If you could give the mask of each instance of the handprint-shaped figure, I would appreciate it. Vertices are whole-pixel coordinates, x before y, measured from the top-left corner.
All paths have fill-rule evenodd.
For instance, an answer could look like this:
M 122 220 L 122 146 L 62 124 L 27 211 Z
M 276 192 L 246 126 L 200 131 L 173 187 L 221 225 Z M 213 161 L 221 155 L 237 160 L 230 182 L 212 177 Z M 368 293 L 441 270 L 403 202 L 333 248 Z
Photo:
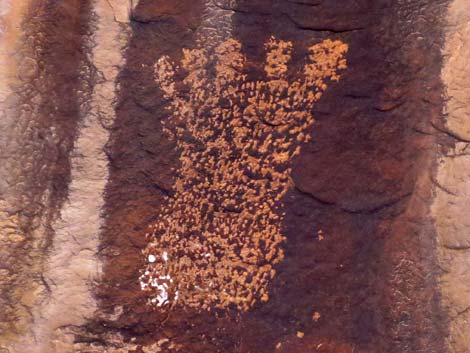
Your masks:
M 200 309 L 235 307 L 246 311 L 259 300 L 268 301 L 267 285 L 275 275 L 273 265 L 284 259 L 281 244 L 284 240 L 281 230 L 283 218 L 281 199 L 291 185 L 290 178 L 292 158 L 300 152 L 300 146 L 311 138 L 304 132 L 313 122 L 312 109 L 327 87 L 327 81 L 339 81 L 338 71 L 347 67 L 344 56 L 348 49 L 347 45 L 339 41 L 326 40 L 309 48 L 309 56 L 298 81 L 288 82 L 288 66 L 292 52 L 292 43 L 271 38 L 266 44 L 265 80 L 253 82 L 243 73 L 245 58 L 241 52 L 241 43 L 231 38 L 209 53 L 203 49 L 184 50 L 181 68 L 174 66 L 167 57 L 161 57 L 155 66 L 156 79 L 169 102 L 172 115 L 164 124 L 165 131 L 175 140 L 181 151 L 178 175 L 174 188 L 175 192 L 161 211 L 153 230 L 152 239 L 145 252 L 148 264 L 141 277 L 141 287 L 152 294 L 151 302 L 158 306 L 172 305 L 176 303 Z M 182 84 L 188 88 L 179 94 L 174 79 L 177 70 L 187 75 Z

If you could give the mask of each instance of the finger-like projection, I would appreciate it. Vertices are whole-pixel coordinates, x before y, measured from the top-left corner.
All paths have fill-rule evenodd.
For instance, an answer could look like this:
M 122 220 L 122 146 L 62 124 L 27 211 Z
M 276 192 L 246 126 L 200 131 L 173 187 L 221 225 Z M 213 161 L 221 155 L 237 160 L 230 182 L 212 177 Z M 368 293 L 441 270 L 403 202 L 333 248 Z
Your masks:
M 305 131 L 313 122 L 312 109 L 327 87 L 327 82 L 340 80 L 338 71 L 346 68 L 345 54 L 349 47 L 340 41 L 326 40 L 309 48 L 309 55 L 301 73 L 289 74 L 289 64 L 293 48 L 292 43 L 271 38 L 266 44 L 265 80 L 249 81 L 243 71 L 246 61 L 238 41 L 231 38 L 209 52 L 203 49 L 184 50 L 181 67 L 177 67 L 166 57 L 160 58 L 155 66 L 155 77 L 169 102 L 171 116 L 164 124 L 165 132 L 175 140 L 181 152 L 173 196 L 168 198 L 150 235 L 151 240 L 145 252 L 147 263 L 140 279 L 142 289 L 150 293 L 150 302 L 160 307 L 178 304 L 204 310 L 232 307 L 246 311 L 258 301 L 267 301 L 269 297 L 267 287 L 276 272 L 273 266 L 283 259 L 282 243 L 285 239 L 281 233 L 283 219 L 282 198 L 291 185 L 291 161 L 300 151 L 301 145 L 311 138 Z M 177 88 L 175 74 L 186 77 Z M 302 77 L 296 80 L 288 80 L 292 76 Z M 179 92 L 178 87 L 186 87 Z

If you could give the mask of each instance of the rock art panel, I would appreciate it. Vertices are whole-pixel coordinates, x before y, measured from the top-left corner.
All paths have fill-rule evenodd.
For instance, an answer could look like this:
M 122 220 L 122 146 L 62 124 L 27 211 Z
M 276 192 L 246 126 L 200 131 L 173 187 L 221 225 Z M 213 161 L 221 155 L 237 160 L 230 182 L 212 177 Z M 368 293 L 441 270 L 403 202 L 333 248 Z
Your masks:
M 282 243 L 284 239 L 281 229 L 283 220 L 282 199 L 291 186 L 291 161 L 300 151 L 302 144 L 311 138 L 304 131 L 315 122 L 311 111 L 330 83 L 340 80 L 340 71 L 346 68 L 347 43 L 327 39 L 310 47 L 306 62 L 301 73 L 288 72 L 293 43 L 272 38 L 266 44 L 265 80 L 249 81 L 244 73 L 245 58 L 241 52 L 241 43 L 234 39 L 228 39 L 211 51 L 202 48 L 184 50 L 180 68 L 165 57 L 160 58 L 155 66 L 155 78 L 162 88 L 173 116 L 163 123 L 165 131 L 176 143 L 181 152 L 174 192 L 160 212 L 158 220 L 149 235 L 151 242 L 145 252 L 148 264 L 141 278 L 141 288 L 154 296 L 149 301 L 159 307 L 167 305 L 181 305 L 208 310 L 233 306 L 245 312 L 258 301 L 269 301 L 267 286 L 275 274 L 274 265 L 283 259 Z M 177 74 L 187 75 L 182 82 L 189 90 L 180 93 L 174 78 Z
M 449 9 L 443 78 L 447 86 L 447 124 L 442 124 L 441 44 L 442 18 L 447 0 L 354 1 L 190 0 L 96 0 L 31 0 L 31 6 L 0 0 L 1 31 L 6 30 L 0 55 L 0 198 L 0 352 L 122 353 L 126 352 L 389 353 L 468 353 L 468 241 L 466 231 L 468 160 L 466 69 L 468 26 L 464 2 L 455 1 Z M 438 175 L 433 175 L 436 152 L 440 152 Z M 434 191 L 436 195 L 432 216 L 429 209 Z M 16 14 L 26 19 L 19 28 Z

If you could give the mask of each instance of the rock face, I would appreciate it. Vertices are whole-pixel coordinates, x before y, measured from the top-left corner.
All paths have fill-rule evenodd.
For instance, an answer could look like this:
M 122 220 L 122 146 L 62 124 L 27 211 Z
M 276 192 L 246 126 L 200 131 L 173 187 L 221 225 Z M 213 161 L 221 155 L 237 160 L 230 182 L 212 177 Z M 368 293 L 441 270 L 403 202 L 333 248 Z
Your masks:
M 3 26 L 0 77 L 0 352 L 146 352 L 183 352 L 466 353 L 470 344 L 468 278 L 470 262 L 466 220 L 468 116 L 465 63 L 470 37 L 465 1 L 359 1 L 349 2 L 302 0 L 139 0 L 56 1 L 34 0 L 0 5 Z

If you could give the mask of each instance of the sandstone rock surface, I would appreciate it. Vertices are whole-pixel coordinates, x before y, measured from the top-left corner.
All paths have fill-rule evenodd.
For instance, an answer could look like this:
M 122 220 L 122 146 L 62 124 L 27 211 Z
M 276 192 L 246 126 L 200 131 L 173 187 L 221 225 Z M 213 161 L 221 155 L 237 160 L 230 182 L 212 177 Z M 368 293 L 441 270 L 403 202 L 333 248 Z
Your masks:
M 292 353 L 467 353 L 469 345 L 469 258 L 468 215 L 470 126 L 467 64 L 470 44 L 469 10 L 466 0 L 360 0 L 345 2 L 330 0 L 31 0 L 0 3 L 0 352 L 77 353 L 223 352 Z

